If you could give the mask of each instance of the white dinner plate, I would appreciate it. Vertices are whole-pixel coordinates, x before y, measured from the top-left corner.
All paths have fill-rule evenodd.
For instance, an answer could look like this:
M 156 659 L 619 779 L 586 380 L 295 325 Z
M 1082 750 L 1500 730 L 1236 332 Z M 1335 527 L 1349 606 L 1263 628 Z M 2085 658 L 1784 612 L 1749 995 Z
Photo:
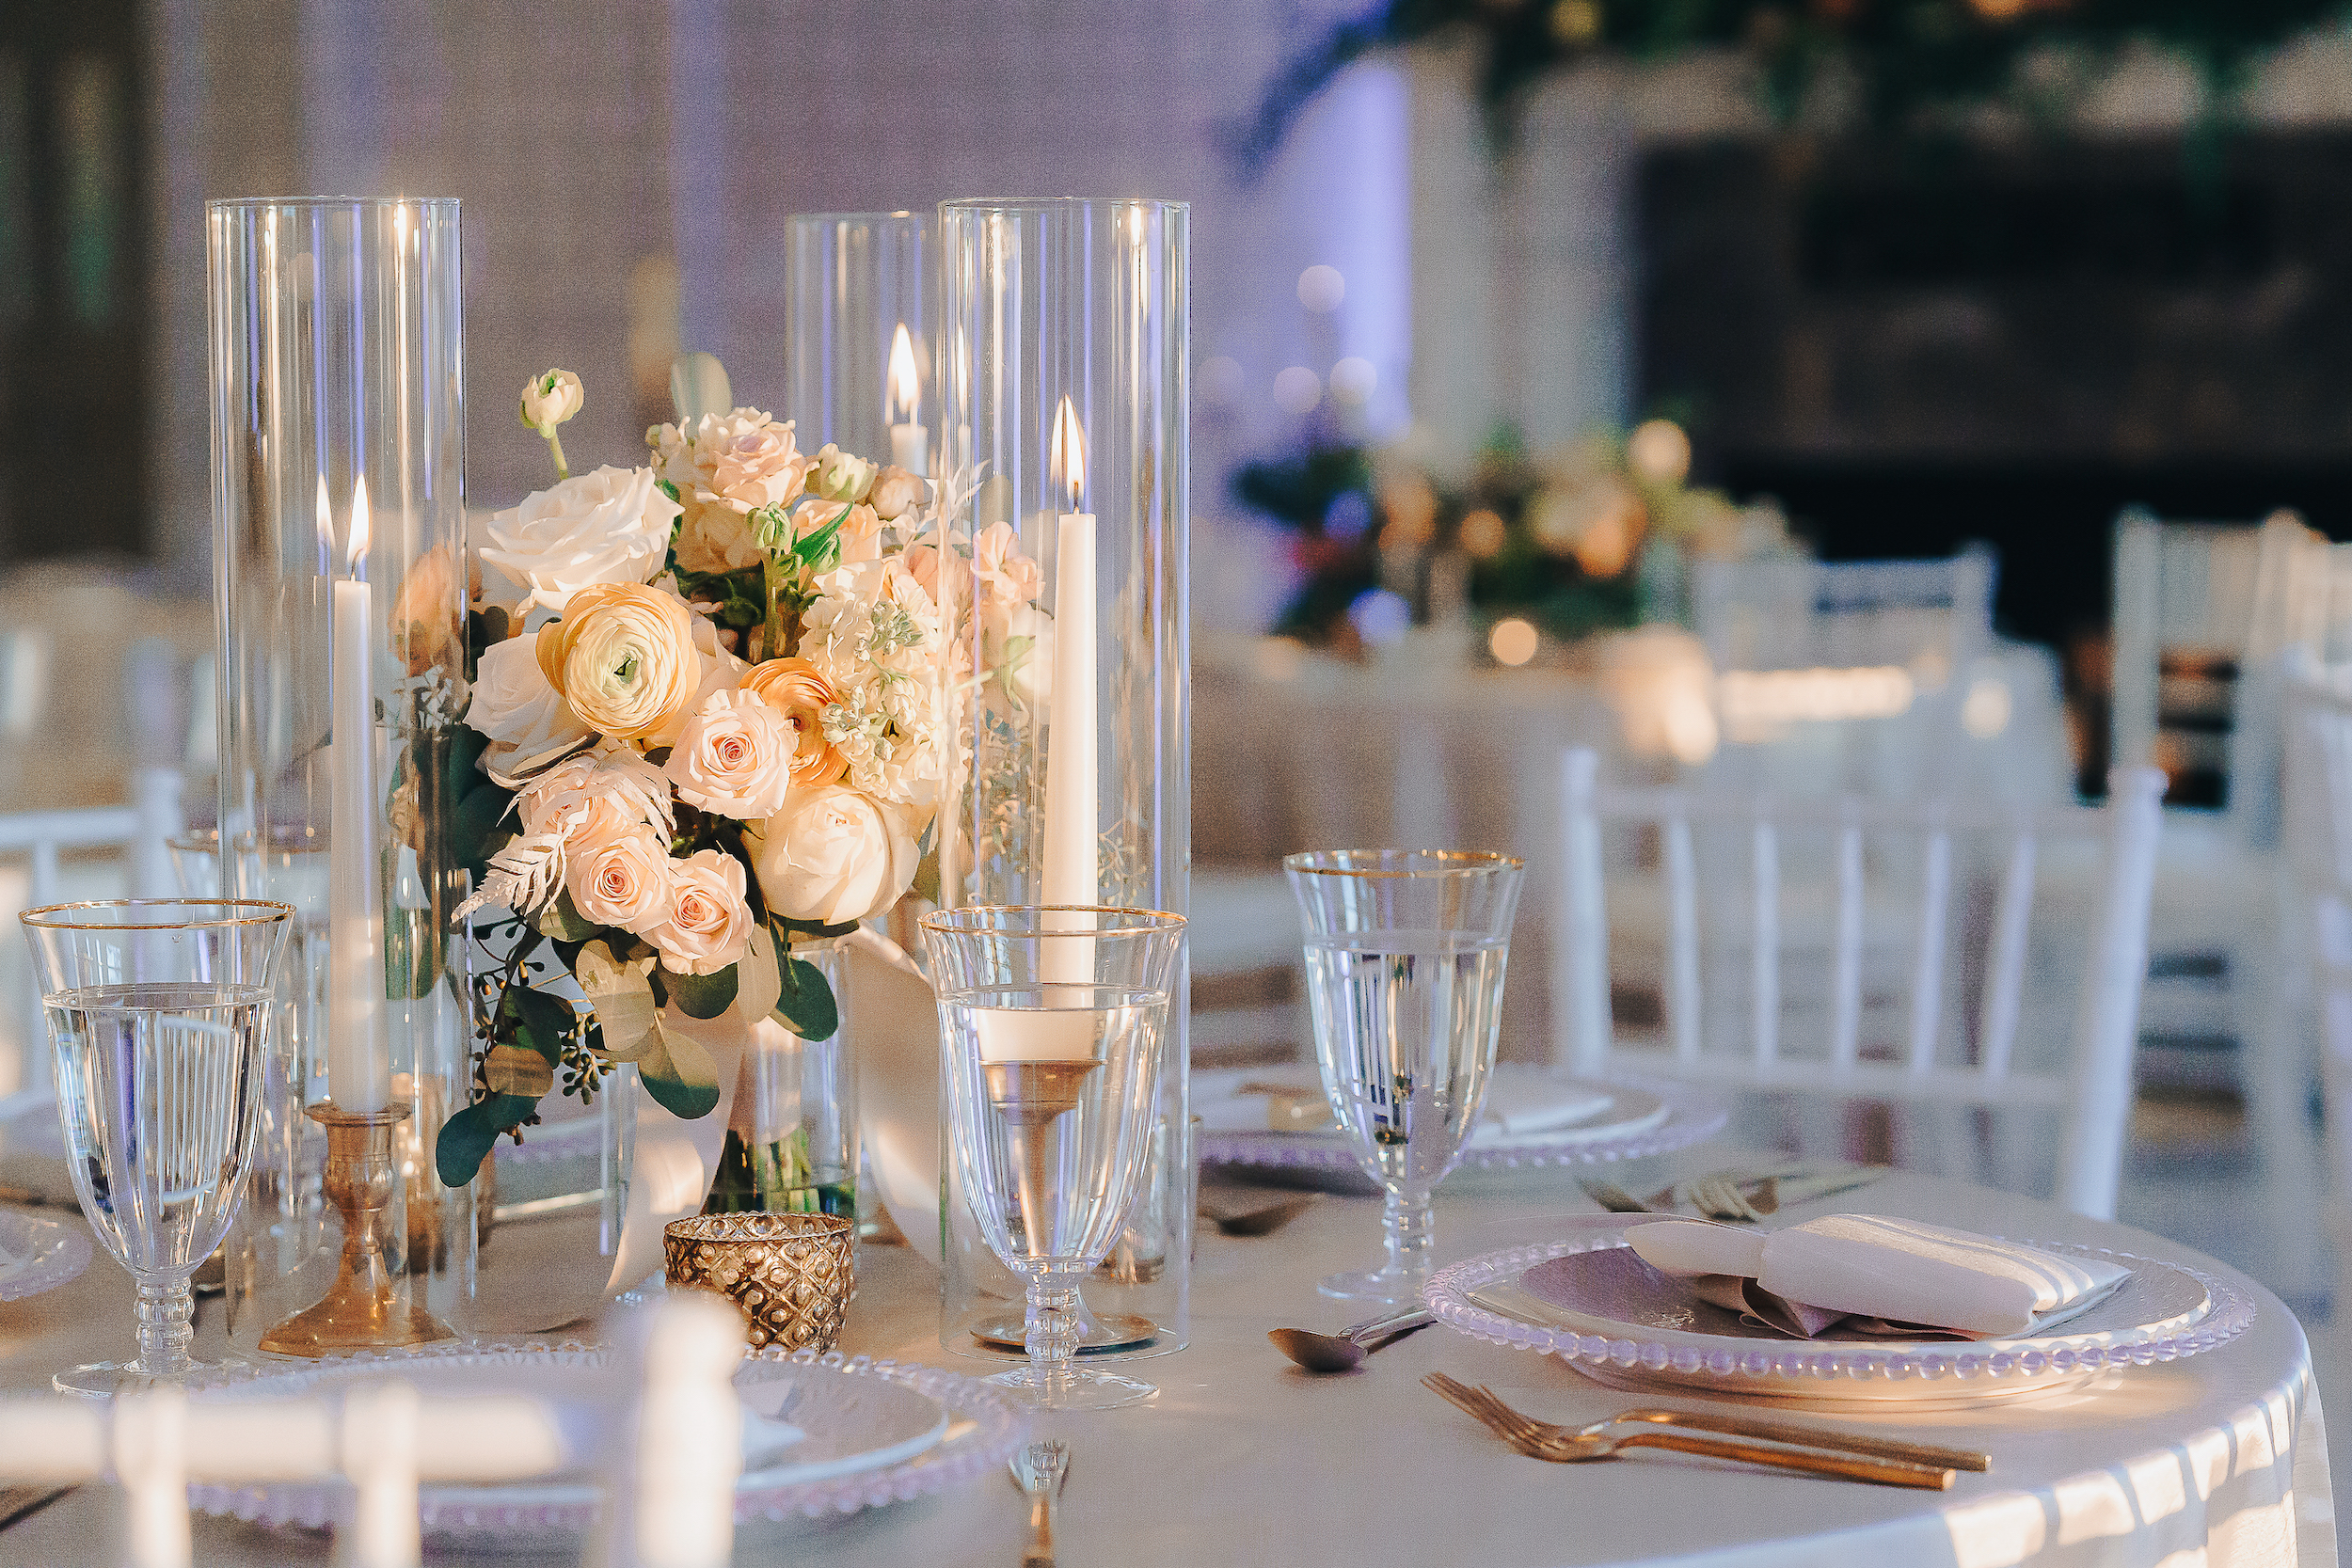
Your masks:
M 1612 1163 L 1677 1150 L 1715 1134 L 1727 1119 L 1725 1108 L 1703 1088 L 1673 1081 L 1615 1074 L 1604 1079 L 1577 1079 L 1529 1064 L 1502 1063 L 1493 1069 L 1496 1083 L 1509 1085 L 1514 1101 L 1524 1104 L 1536 1099 L 1549 1081 L 1564 1096 L 1587 1091 L 1609 1098 L 1608 1108 L 1582 1124 L 1538 1132 L 1508 1132 L 1491 1122 L 1477 1126 L 1464 1148 L 1458 1168 L 1486 1171 Z M 1266 1168 L 1356 1172 L 1359 1164 L 1345 1136 L 1327 1127 L 1311 1132 L 1204 1130 L 1198 1134 L 1199 1155 L 1203 1162 Z M 1274 1076 L 1262 1069 L 1194 1074 L 1195 1104 L 1232 1098 L 1242 1082 Z
M 2113 1294 L 2049 1334 L 1997 1339 L 1892 1339 L 1861 1336 L 1799 1340 L 1740 1321 L 1736 1315 L 1694 1299 L 1682 1283 L 1646 1265 L 1625 1245 L 1621 1227 L 1485 1255 L 1442 1269 L 1432 1280 L 1426 1298 L 1440 1321 L 1475 1338 L 1558 1354 L 1584 1374 L 1616 1386 L 1654 1388 L 1661 1386 L 1828 1406 L 1958 1408 L 2041 1393 L 2086 1381 L 2106 1370 L 2200 1354 L 2237 1337 L 2253 1322 L 2253 1299 L 2224 1281 L 2182 1264 L 2061 1243 L 2025 1242 L 2058 1254 L 2119 1261 L 2134 1272 Z
M 42 1218 L 12 1210 L 0 1210 L 0 1303 L 32 1296 L 70 1282 L 83 1273 L 91 1259 L 91 1243 L 80 1228 L 63 1221 Z
M 747 1410 L 799 1429 L 802 1436 L 738 1481 L 738 1518 L 845 1512 L 919 1495 L 1000 1466 L 1019 1439 L 1020 1422 L 1009 1407 L 974 1381 L 930 1369 L 801 1352 L 748 1354 L 735 1380 Z M 523 1481 L 473 1484 L 434 1481 L 420 1487 L 421 1522 L 427 1537 L 466 1549 L 541 1548 L 549 1535 L 578 1534 L 594 1521 L 601 1492 L 593 1473 L 614 1363 L 604 1349 L 567 1345 L 479 1347 L 358 1357 L 289 1370 L 275 1367 L 203 1390 L 197 1399 L 226 1401 L 326 1391 L 396 1375 L 428 1394 L 524 1393 L 561 1403 L 567 1412 L 562 1427 L 573 1462 L 562 1472 Z M 329 1481 L 191 1487 L 195 1506 L 271 1526 L 320 1527 L 332 1519 L 342 1488 Z

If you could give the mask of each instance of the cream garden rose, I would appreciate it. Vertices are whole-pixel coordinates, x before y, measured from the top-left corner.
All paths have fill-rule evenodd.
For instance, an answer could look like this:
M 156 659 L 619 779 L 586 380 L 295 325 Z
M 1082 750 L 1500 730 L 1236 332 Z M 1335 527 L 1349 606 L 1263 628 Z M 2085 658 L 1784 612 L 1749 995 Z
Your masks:
M 605 467 L 533 494 L 518 506 L 494 515 L 489 525 L 490 544 L 480 548 L 480 558 L 530 588 L 524 610 L 535 605 L 563 613 L 573 595 L 590 585 L 644 582 L 660 568 L 680 507 L 660 490 L 651 468 L 622 469 Z
M 905 468 L 893 465 L 882 468 L 866 499 L 882 521 L 895 521 L 918 504 L 924 498 L 925 484 L 922 479 Z
M 598 926 L 613 927 L 648 936 L 673 917 L 675 906 L 671 860 L 666 842 L 650 828 L 641 824 L 610 832 L 566 854 L 565 884 L 578 913 Z
M 722 689 L 703 700 L 691 714 L 663 768 L 679 798 L 704 810 L 745 820 L 764 818 L 781 808 L 793 784 L 794 736 L 785 718 L 756 692 Z
M 693 615 L 677 596 L 640 584 L 601 584 L 580 591 L 567 605 L 564 620 L 540 629 L 533 646 L 542 671 L 581 722 L 611 738 L 642 740 L 675 725 L 691 702 L 704 671 L 694 642 Z
M 838 700 L 833 688 L 807 659 L 797 657 L 771 659 L 753 667 L 742 680 L 741 689 L 758 696 L 781 717 L 793 737 L 794 751 L 790 766 L 795 784 L 820 784 L 838 782 L 847 761 L 824 736 L 822 712 Z
M 744 843 L 752 857 L 770 913 L 790 919 L 839 924 L 863 920 L 887 911 L 910 886 L 920 856 L 905 812 L 887 808 L 853 788 L 834 785 L 797 791 L 778 815 L 744 832 Z
M 465 721 L 508 753 L 524 758 L 551 753 L 588 739 L 593 731 L 574 713 L 544 671 L 531 641 L 512 639 L 487 647 L 479 658 Z
M 746 879 L 742 863 L 721 849 L 705 849 L 669 863 L 672 899 L 666 919 L 644 933 L 660 953 L 663 967 L 676 974 L 701 975 L 716 974 L 742 958 L 754 927 L 754 919 L 745 897 Z

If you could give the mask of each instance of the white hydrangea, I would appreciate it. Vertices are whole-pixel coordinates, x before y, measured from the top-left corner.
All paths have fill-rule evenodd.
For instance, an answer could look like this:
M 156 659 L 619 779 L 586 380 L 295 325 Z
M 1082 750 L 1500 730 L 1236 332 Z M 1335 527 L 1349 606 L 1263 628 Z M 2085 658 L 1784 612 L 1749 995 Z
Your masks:
M 840 699 L 820 713 L 826 737 L 849 762 L 849 784 L 875 799 L 930 810 L 937 802 L 945 761 L 948 716 L 941 710 L 941 629 L 937 607 L 925 588 L 894 556 L 846 564 L 817 578 L 818 597 L 806 610 L 799 650 L 830 683 Z

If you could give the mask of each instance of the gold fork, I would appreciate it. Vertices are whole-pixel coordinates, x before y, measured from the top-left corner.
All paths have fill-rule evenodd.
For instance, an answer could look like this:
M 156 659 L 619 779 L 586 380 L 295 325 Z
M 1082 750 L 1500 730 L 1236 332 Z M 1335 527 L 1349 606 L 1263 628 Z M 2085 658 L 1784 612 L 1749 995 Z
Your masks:
M 1628 1448 L 1654 1448 L 1835 1478 L 1922 1489 L 1944 1490 L 1951 1486 L 1956 1471 L 1951 1465 L 1920 1463 L 1853 1450 L 1842 1444 L 1878 1439 L 1844 1439 L 1838 1450 L 1820 1446 L 1823 1435 L 1798 1428 L 1779 1428 L 1782 1432 L 1804 1433 L 1804 1447 L 1788 1447 L 1728 1433 L 1719 1424 L 1700 1432 L 1677 1430 L 1685 1421 L 1611 1436 L 1612 1419 L 1578 1431 L 1534 1420 L 1510 1408 L 1486 1388 L 1473 1389 L 1439 1372 L 1423 1377 L 1423 1385 L 1490 1429 L 1518 1452 L 1552 1463 L 1578 1463 L 1607 1458 Z M 1643 1418 L 1674 1413 L 1643 1412 Z

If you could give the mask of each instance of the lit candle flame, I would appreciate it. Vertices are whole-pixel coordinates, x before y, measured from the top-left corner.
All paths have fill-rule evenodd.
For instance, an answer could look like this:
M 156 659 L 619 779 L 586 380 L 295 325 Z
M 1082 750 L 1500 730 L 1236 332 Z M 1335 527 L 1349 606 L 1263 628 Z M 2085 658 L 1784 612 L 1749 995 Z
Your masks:
M 364 475 L 355 480 L 347 555 L 347 561 L 352 580 L 366 581 L 366 557 L 370 544 L 371 526 L 368 498 Z
M 903 321 L 897 327 L 889 356 L 888 378 L 891 405 L 888 418 L 891 424 L 910 424 L 915 422 L 919 392 L 919 383 L 910 332 Z
M 1085 485 L 1086 468 L 1083 432 L 1070 398 L 1065 396 L 1058 406 L 1051 441 L 1050 463 L 1055 481 L 1066 493 L 1070 511 L 1075 514 L 1080 508 Z

